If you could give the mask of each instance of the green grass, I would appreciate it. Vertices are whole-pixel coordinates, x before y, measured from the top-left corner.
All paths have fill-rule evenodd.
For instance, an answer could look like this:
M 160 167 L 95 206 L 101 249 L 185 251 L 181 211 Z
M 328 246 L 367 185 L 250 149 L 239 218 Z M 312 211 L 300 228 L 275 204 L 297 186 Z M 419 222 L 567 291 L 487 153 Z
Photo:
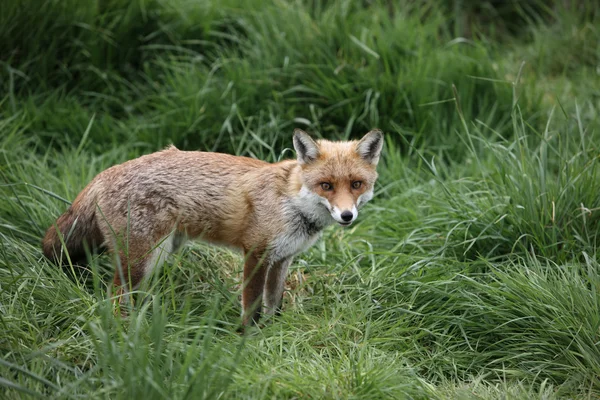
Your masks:
M 271 1 L 97 1 L 83 7 L 78 1 L 4 1 L 0 16 L 0 288 L 0 398 L 415 398 L 419 399 L 592 398 L 600 397 L 600 120 L 600 15 L 594 2 L 483 2 L 477 7 L 461 1 Z M 138 291 L 136 306 L 127 319 L 115 318 L 106 291 L 113 268 L 110 256 L 94 256 L 88 266 L 59 269 L 43 259 L 39 243 L 45 230 L 95 175 L 108 167 L 173 143 L 183 149 L 217 150 L 274 161 L 291 157 L 291 133 L 296 126 L 330 139 L 356 138 L 375 126 L 385 130 L 386 140 L 375 198 L 361 213 L 358 224 L 348 229 L 328 228 L 316 246 L 296 259 L 289 274 L 283 314 L 244 336 L 238 334 L 241 256 L 229 250 L 191 242 Z

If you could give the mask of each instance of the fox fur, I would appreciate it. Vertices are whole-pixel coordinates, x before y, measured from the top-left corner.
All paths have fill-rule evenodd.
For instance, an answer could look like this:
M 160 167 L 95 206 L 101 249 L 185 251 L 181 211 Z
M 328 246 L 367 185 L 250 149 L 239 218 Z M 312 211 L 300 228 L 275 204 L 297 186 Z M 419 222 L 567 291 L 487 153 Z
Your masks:
M 262 307 L 269 314 L 278 313 L 281 304 L 287 270 L 294 256 L 311 246 L 325 227 L 335 222 L 347 226 L 356 220 L 359 208 L 373 197 L 373 187 L 378 176 L 376 170 L 383 144 L 383 136 L 380 130 L 369 131 L 360 141 L 332 142 L 325 140 L 315 141 L 307 134 L 297 128 L 293 138 L 297 159 L 272 164 L 255 159 L 211 152 L 181 151 L 173 147 L 113 166 L 97 175 L 77 197 L 67 211 L 47 231 L 42 244 L 44 256 L 57 263 L 64 263 L 67 252 L 72 261 L 85 260 L 86 250 L 101 246 L 118 255 L 121 267 L 115 274 L 113 284 L 119 294 L 135 289 L 141 281 L 187 238 L 198 238 L 214 243 L 241 248 L 245 256 L 242 302 L 243 325 L 258 321 Z

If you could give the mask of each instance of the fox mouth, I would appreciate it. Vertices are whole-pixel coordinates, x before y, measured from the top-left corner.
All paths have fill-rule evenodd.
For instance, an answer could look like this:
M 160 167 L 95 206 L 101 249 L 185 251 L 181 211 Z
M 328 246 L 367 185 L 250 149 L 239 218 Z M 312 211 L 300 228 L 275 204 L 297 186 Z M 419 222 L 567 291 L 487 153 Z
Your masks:
M 335 215 L 340 213 L 338 212 L 340 211 L 336 212 L 327 204 L 322 204 L 325 208 L 330 214 L 332 219 L 336 222 L 341 226 L 346 227 L 350 226 L 354 221 L 354 218 L 348 221 L 346 221 L 339 219 L 340 218 Z

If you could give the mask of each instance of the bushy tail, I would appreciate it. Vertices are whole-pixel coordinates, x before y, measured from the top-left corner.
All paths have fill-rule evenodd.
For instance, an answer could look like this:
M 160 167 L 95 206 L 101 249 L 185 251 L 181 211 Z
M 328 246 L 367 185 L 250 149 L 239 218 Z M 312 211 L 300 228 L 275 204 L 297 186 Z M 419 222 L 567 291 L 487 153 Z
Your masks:
M 95 210 L 95 199 L 91 197 L 89 187 L 81 192 L 67 211 L 59 217 L 55 224 L 49 227 L 42 242 L 42 247 L 44 255 L 50 260 L 60 265 L 64 264 L 68 261 L 65 252 L 65 248 L 69 255 L 71 262 L 82 261 L 86 259 L 86 246 L 91 251 L 102 244 L 103 240 L 103 236 L 96 221 Z M 63 247 L 64 240 L 65 247 Z

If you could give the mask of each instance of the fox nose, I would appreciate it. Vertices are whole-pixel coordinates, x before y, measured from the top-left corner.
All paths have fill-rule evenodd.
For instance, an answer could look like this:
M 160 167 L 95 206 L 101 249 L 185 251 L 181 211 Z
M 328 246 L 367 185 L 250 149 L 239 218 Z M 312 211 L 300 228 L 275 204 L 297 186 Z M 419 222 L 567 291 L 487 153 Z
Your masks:
M 352 220 L 353 218 L 353 213 L 350 211 L 345 211 L 341 213 L 341 216 L 342 220 L 347 222 Z

